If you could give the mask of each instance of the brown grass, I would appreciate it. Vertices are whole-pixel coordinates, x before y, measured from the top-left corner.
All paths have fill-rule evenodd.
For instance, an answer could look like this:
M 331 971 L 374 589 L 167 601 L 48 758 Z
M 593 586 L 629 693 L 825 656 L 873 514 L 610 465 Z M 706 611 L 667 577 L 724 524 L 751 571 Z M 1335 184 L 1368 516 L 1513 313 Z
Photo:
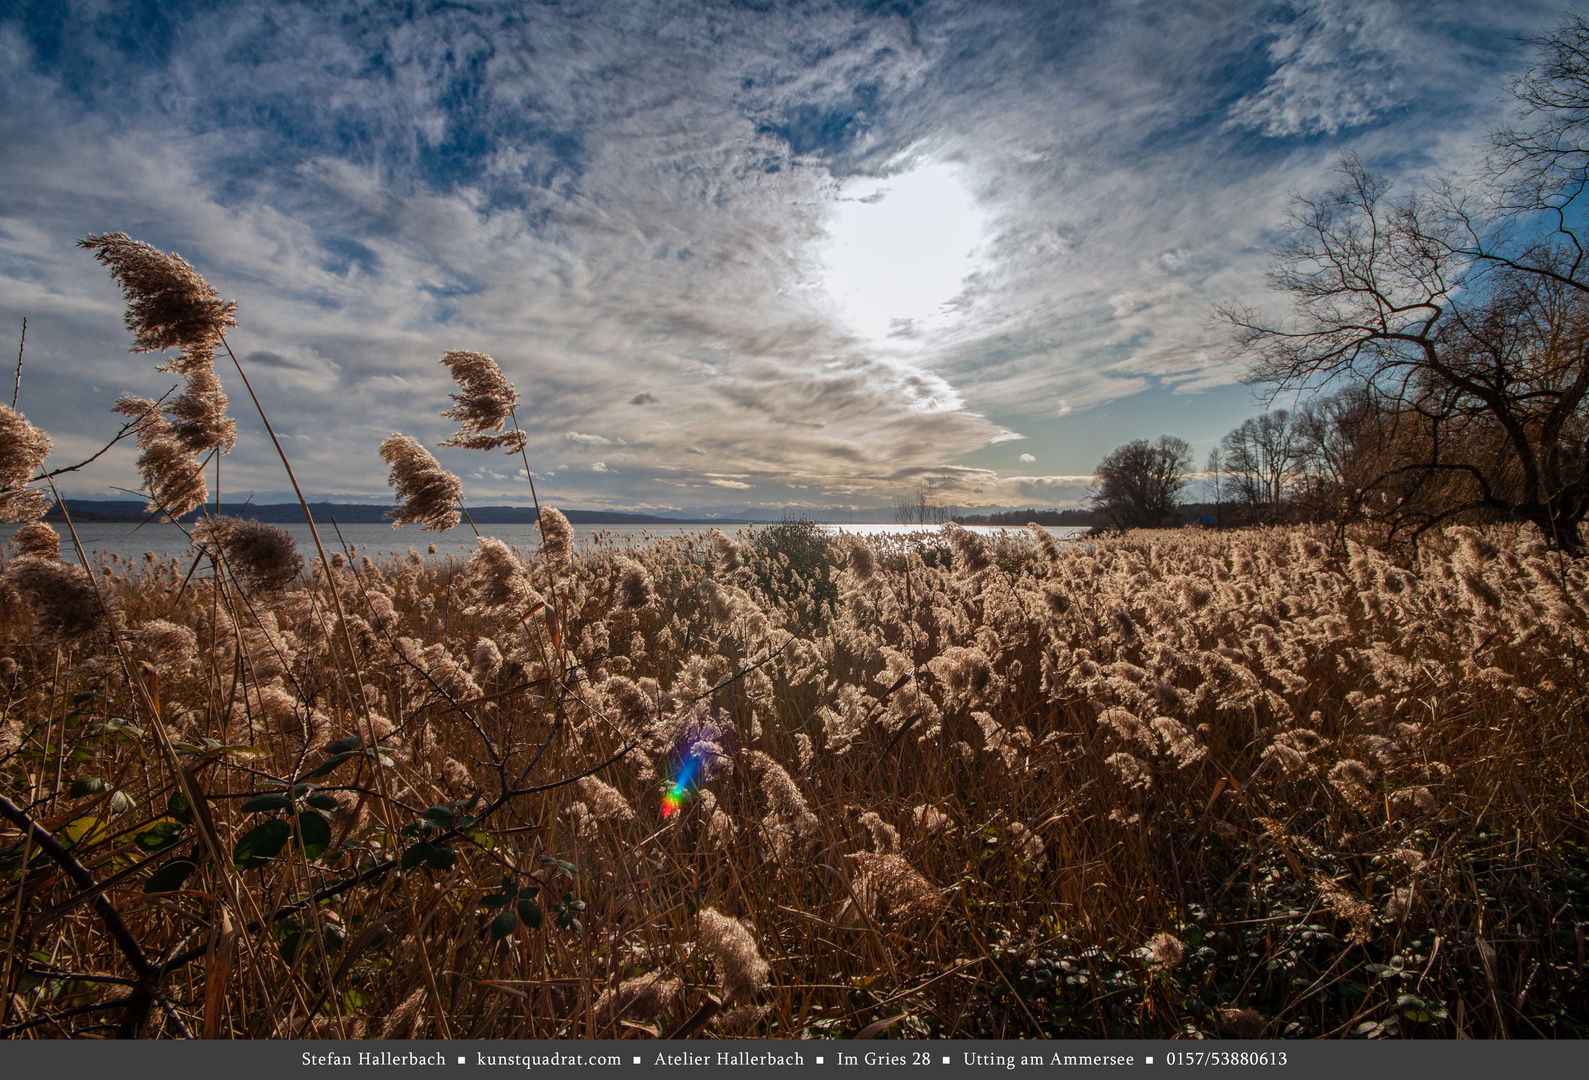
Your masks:
M 1059 551 L 1015 535 L 993 542 L 962 533 L 839 546 L 796 522 L 749 535 L 596 546 L 549 566 L 486 541 L 479 561 L 350 559 L 334 571 L 347 616 L 344 637 L 323 570 L 260 594 L 216 559 L 185 583 L 186 563 L 98 566 L 132 670 L 93 618 L 73 637 L 41 638 L 21 571 L 0 592 L 0 783 L 12 811 L 0 837 L 0 931 L 7 945 L 7 1035 L 84 1035 L 601 1037 L 849 1035 L 890 1016 L 894 1035 L 1582 1035 L 1588 1009 L 1581 942 L 1589 905 L 1583 716 L 1589 576 L 1516 529 L 1450 530 L 1408 566 L 1305 530 L 1132 534 Z M 156 735 L 164 729 L 204 806 L 188 806 Z

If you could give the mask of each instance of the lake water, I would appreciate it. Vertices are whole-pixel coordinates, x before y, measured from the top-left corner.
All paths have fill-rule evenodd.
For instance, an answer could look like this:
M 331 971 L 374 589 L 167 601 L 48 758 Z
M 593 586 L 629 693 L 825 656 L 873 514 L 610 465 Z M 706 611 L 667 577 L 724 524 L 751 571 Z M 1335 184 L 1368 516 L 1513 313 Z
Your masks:
M 78 523 L 75 531 L 92 560 L 114 554 L 122 560 L 140 562 L 151 552 L 156 560 L 187 556 L 191 549 L 185 533 L 176 524 Z M 427 532 L 411 525 L 396 530 L 384 524 L 340 525 L 341 539 L 358 548 L 358 554 L 374 557 L 405 555 L 410 549 L 427 556 L 433 544 L 437 556 L 466 556 L 474 548 L 475 534 L 466 526 L 440 533 Z M 714 526 L 709 524 L 573 525 L 577 544 L 586 545 L 599 535 L 616 544 L 643 544 L 660 539 L 704 534 L 719 526 L 731 536 L 748 527 L 738 525 Z M 481 535 L 492 536 L 522 550 L 533 550 L 540 542 L 534 524 L 481 525 Z M 857 535 L 898 535 L 935 531 L 937 526 L 860 523 L 822 526 L 830 532 Z M 292 536 L 306 560 L 314 557 L 314 544 L 307 524 L 279 525 Z M 341 550 L 336 530 L 316 520 L 327 554 Z M 1060 540 L 1074 540 L 1087 533 L 1087 527 L 1050 527 L 1045 530 Z M 77 561 L 64 524 L 54 525 L 62 535 L 62 557 L 68 561 Z M 973 533 L 992 534 L 1006 530 L 1003 526 L 969 526 Z M 0 525 L 0 541 L 7 541 L 19 525 Z

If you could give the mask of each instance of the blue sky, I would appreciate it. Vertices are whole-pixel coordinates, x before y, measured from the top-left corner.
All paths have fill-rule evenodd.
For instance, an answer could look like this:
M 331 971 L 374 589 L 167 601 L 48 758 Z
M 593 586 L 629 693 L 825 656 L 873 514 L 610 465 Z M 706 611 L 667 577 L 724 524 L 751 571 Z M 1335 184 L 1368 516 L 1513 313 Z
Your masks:
M 1220 299 L 1265 300 L 1263 271 L 1290 193 L 1318 190 L 1347 150 L 1406 185 L 1476 164 L 1485 132 L 1504 115 L 1506 80 L 1561 11 L 1550 3 L 1240 2 L 1000 3 L 78 3 L 0 3 L 0 325 L 10 337 L 29 318 L 22 410 L 54 436 L 61 463 L 93 453 L 116 428 L 108 409 L 121 393 L 156 396 L 169 385 L 151 357 L 128 355 L 117 290 L 74 240 L 114 229 L 186 256 L 240 311 L 233 337 L 308 489 L 338 498 L 387 496 L 378 443 L 397 430 L 433 445 L 450 434 L 444 348 L 493 354 L 523 394 L 531 464 L 544 497 L 576 507 L 882 506 L 921 483 L 960 505 L 1074 505 L 1099 457 L 1128 439 L 1177 433 L 1199 452 L 1258 408 L 1209 313 Z M 225 491 L 272 499 L 287 487 L 224 369 L 243 437 L 222 468 Z M 525 500 L 513 458 L 438 450 L 475 503 Z M 100 497 L 137 484 L 131 453 L 117 449 L 74 483 L 73 494 Z

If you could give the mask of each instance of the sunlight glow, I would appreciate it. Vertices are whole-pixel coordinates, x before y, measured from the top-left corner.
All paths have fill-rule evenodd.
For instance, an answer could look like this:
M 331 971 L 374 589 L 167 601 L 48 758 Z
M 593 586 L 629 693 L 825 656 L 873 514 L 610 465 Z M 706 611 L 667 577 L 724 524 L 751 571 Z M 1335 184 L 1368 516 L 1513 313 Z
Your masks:
M 886 179 L 864 178 L 845 182 L 830 222 L 823 283 L 850 329 L 873 342 L 892 340 L 902 343 L 952 325 L 957 319 L 952 303 L 961 292 L 966 278 L 979 268 L 987 220 L 965 183 L 962 167 L 948 163 L 930 163 Z

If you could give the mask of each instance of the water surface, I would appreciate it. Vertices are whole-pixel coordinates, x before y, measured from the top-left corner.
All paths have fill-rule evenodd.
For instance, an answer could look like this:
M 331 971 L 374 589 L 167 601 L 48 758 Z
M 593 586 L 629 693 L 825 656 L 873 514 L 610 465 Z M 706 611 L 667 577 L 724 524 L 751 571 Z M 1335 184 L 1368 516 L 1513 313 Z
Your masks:
M 396 529 L 386 525 L 369 523 L 342 525 L 339 529 L 316 519 L 322 540 L 329 553 L 343 550 L 344 543 L 371 557 L 404 556 L 411 550 L 423 556 L 467 556 L 476 543 L 473 531 L 464 526 L 436 534 L 411 525 Z M 91 560 L 107 560 L 111 554 L 130 562 L 191 557 L 191 546 L 182 527 L 174 524 L 95 523 L 77 523 L 76 532 Z M 652 524 L 640 525 L 573 525 L 576 543 L 585 546 L 600 541 L 620 545 L 644 544 L 660 539 L 700 535 L 719 527 L 732 536 L 751 528 L 743 525 L 679 524 Z M 848 523 L 821 526 L 830 533 L 869 536 L 887 536 L 934 532 L 939 527 L 888 523 Z M 480 534 L 500 539 L 524 551 L 538 547 L 539 537 L 535 524 L 481 525 Z M 279 525 L 292 536 L 305 560 L 315 557 L 314 543 L 306 524 Z M 1060 540 L 1075 540 L 1087 532 L 1086 527 L 1049 527 L 1045 530 Z M 64 524 L 55 524 L 62 537 L 62 557 L 70 562 L 78 561 Z M 1006 530 L 1004 526 L 968 526 L 971 532 L 988 535 Z M 8 541 L 18 525 L 0 525 L 0 541 Z

